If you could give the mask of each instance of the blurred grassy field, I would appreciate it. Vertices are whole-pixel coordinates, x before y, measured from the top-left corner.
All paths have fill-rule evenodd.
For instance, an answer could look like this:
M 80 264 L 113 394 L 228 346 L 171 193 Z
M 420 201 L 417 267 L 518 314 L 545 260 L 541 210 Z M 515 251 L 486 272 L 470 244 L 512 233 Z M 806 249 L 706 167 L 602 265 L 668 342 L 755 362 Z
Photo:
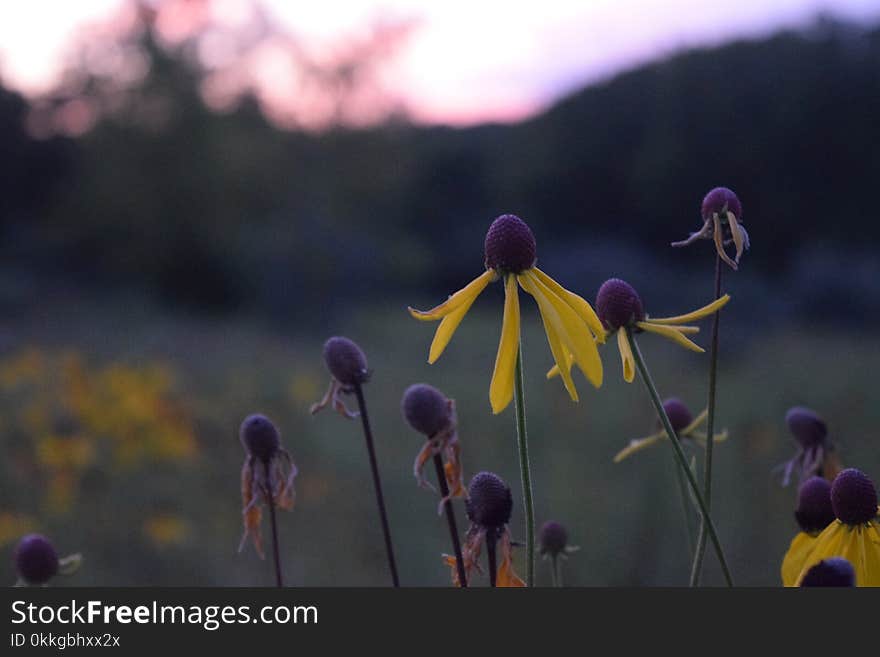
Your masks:
M 436 515 L 436 497 L 416 487 L 410 468 L 422 441 L 400 418 L 399 397 L 408 384 L 425 380 L 456 399 L 466 478 L 484 468 L 500 474 L 514 489 L 513 535 L 524 538 L 512 407 L 498 417 L 490 414 L 487 391 L 500 327 L 500 292 L 476 304 L 439 363 L 428 367 L 425 359 L 433 328 L 407 318 L 406 303 L 429 305 L 434 299 L 391 299 L 352 311 L 344 321 L 309 320 L 325 328 L 306 332 L 294 322 L 283 328 L 249 320 L 213 320 L 164 315 L 140 304 L 101 306 L 57 303 L 6 324 L 0 370 L 6 367 L 0 430 L 4 458 L 0 464 L 0 548 L 8 564 L 16 536 L 27 529 L 47 533 L 62 553 L 83 552 L 83 570 L 57 585 L 270 585 L 272 569 L 248 548 L 236 554 L 241 531 L 239 477 L 243 454 L 236 435 L 239 422 L 250 412 L 265 412 L 281 427 L 284 443 L 299 467 L 297 508 L 280 518 L 284 565 L 290 586 L 385 585 L 389 582 L 360 426 L 328 411 L 312 418 L 307 407 L 322 395 L 328 380 L 321 358 L 322 340 L 335 333 L 349 336 L 365 348 L 374 377 L 366 388 L 403 584 L 448 586 L 450 576 L 439 555 L 450 550 L 445 521 Z M 686 583 L 690 563 L 669 447 L 660 445 L 616 466 L 611 458 L 628 440 L 651 432 L 655 418 L 642 383 L 623 384 L 615 345 L 603 348 L 606 385 L 595 391 L 579 376 L 580 404 L 570 402 L 560 382 L 543 379 L 552 360 L 532 301 L 524 304 L 524 345 L 527 401 L 537 518 L 563 521 L 580 550 L 564 566 L 565 581 L 572 585 L 680 585 Z M 739 585 L 777 585 L 780 561 L 794 532 L 794 489 L 781 489 L 770 471 L 795 450 L 782 419 L 788 406 L 809 405 L 826 417 L 844 462 L 880 480 L 880 453 L 875 443 L 880 410 L 873 374 L 880 364 L 872 336 L 769 327 L 745 340 L 731 321 L 722 333 L 735 348 L 723 350 L 720 366 L 719 422 L 732 436 L 716 450 L 715 518 Z M 644 336 L 642 346 L 663 396 L 681 396 L 697 413 L 703 406 L 707 357 L 686 352 L 654 336 Z M 27 429 L 49 414 L 48 426 L 64 422 L 68 402 L 63 367 L 77 360 L 87 384 L 78 394 L 105 396 L 86 402 L 96 418 L 58 435 L 81 439 L 82 450 L 57 451 Z M 38 395 L 25 396 L 13 366 L 27 353 L 44 359 Z M 705 581 L 719 585 L 720 575 L 710 553 Z M 120 416 L 116 425 L 102 420 L 101 403 Z M 538 562 L 538 583 L 549 584 L 549 568 Z M 456 502 L 460 525 L 466 526 L 461 503 Z M 162 421 L 151 422 L 149 409 L 157 409 Z M 748 311 L 731 306 L 741 319 Z

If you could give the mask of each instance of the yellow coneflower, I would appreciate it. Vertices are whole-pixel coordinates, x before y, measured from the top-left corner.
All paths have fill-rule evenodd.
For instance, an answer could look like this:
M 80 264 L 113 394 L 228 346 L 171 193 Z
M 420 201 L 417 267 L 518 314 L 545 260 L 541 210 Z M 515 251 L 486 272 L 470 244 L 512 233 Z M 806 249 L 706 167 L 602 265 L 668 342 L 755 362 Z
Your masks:
M 706 420 L 709 411 L 705 408 L 695 419 L 686 405 L 679 398 L 671 398 L 664 401 L 663 405 L 672 426 L 680 439 L 704 446 L 707 440 L 707 435 L 697 430 Z M 661 427 L 654 433 L 645 437 L 631 440 L 629 444 L 614 457 L 614 462 L 618 463 L 631 455 L 655 444 L 668 437 L 665 430 Z M 720 442 L 726 440 L 729 435 L 724 431 L 714 435 L 714 442 Z
M 673 247 L 687 246 L 699 239 L 713 239 L 718 256 L 733 269 L 737 270 L 740 259 L 744 251 L 749 248 L 749 239 L 748 234 L 742 224 L 742 206 L 736 194 L 731 190 L 725 187 L 716 187 L 706 194 L 701 205 L 701 215 L 704 222 L 703 227 L 698 231 L 692 234 L 685 240 L 671 243 Z M 735 258 L 731 260 L 724 247 L 732 242 L 735 247 Z
M 831 486 L 831 503 L 836 519 L 819 534 L 807 556 L 797 580 L 800 584 L 811 567 L 827 559 L 838 557 L 848 560 L 855 571 L 856 587 L 880 587 L 880 511 L 876 489 L 872 481 L 862 472 L 852 467 L 841 471 Z
M 614 278 L 607 281 L 600 287 L 596 300 L 597 313 L 607 337 L 616 334 L 618 345 L 622 360 L 624 381 L 632 383 L 635 373 L 634 359 L 626 334 L 626 328 L 632 328 L 634 332 L 652 332 L 667 338 L 690 350 L 701 353 L 705 350 L 685 336 L 699 332 L 699 327 L 685 325 L 706 317 L 719 310 L 730 300 L 730 296 L 726 294 L 708 305 L 680 316 L 659 318 L 652 318 L 647 315 L 640 297 L 634 288 L 623 280 Z M 566 368 L 560 368 L 558 359 L 557 364 L 547 374 L 548 379 L 558 375 L 562 372 L 565 376 Z M 567 361 L 569 369 L 572 360 Z
M 518 295 L 518 285 L 536 299 L 553 358 L 561 367 L 565 386 L 574 402 L 579 399 L 570 371 L 575 363 L 594 386 L 601 387 L 603 374 L 596 342 L 604 342 L 604 329 L 589 303 L 579 296 L 567 290 L 536 266 L 536 242 L 531 230 L 520 218 L 508 213 L 495 219 L 488 230 L 485 241 L 485 272 L 442 304 L 428 311 L 408 309 L 412 316 L 423 321 L 441 321 L 430 348 L 428 362 L 433 364 L 439 358 L 452 338 L 455 331 L 477 297 L 490 283 L 500 279 L 505 283 L 505 298 L 502 331 L 489 393 L 491 408 L 497 414 L 504 410 L 513 399 L 515 367 L 518 355 L 520 334 L 520 309 Z

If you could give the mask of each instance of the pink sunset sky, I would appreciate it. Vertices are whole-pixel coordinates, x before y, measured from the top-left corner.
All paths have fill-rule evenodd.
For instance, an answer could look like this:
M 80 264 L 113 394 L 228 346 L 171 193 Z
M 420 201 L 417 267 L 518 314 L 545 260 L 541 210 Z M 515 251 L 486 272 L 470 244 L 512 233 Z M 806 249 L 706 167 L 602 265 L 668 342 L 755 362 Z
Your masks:
M 732 38 L 759 36 L 780 28 L 804 25 L 820 11 L 850 20 L 879 20 L 880 8 L 876 0 L 738 0 L 715 2 L 696 0 L 545 0 L 535 3 L 515 3 L 508 0 L 310 0 L 258 0 L 269 22 L 292 34 L 316 57 L 362 35 L 364 28 L 379 19 L 412 20 L 415 26 L 385 71 L 382 78 L 415 121 L 467 124 L 485 121 L 511 121 L 529 116 L 566 92 L 630 66 L 688 46 L 713 45 Z M 73 37 L 97 22 L 106 22 L 121 13 L 124 0 L 33 0 L 0 3 L 0 73 L 4 83 L 30 94 L 45 92 L 56 81 L 70 52 Z M 262 101 L 284 103 L 277 80 L 284 70 L 265 52 L 252 63 L 253 76 L 262 86 Z M 254 3 L 250 0 L 213 0 L 210 4 L 213 20 L 232 24 L 246 21 Z M 175 25 L 165 25 L 173 33 Z

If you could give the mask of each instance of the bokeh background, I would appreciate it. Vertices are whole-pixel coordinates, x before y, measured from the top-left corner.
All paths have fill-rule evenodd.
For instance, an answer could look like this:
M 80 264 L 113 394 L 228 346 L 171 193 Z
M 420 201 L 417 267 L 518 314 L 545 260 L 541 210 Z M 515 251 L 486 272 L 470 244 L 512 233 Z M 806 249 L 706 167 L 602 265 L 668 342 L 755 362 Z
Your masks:
M 57 585 L 269 585 L 272 569 L 249 549 L 236 554 L 241 531 L 237 426 L 252 411 L 274 418 L 300 470 L 297 508 L 279 519 L 289 585 L 384 585 L 389 582 L 360 426 L 332 414 L 307 414 L 328 383 L 320 348 L 329 335 L 345 334 L 364 346 L 374 375 L 367 389 L 402 580 L 407 585 L 447 585 L 450 577 L 439 556 L 451 547 L 433 495 L 416 487 L 410 468 L 422 441 L 399 417 L 400 394 L 412 382 L 429 381 L 457 400 L 465 474 L 492 469 L 514 488 L 513 534 L 524 537 L 512 408 L 498 417 L 489 413 L 488 386 L 500 329 L 501 289 L 495 285 L 479 300 L 438 364 L 425 364 L 433 327 L 410 320 L 405 306 L 431 307 L 481 272 L 484 232 L 495 215 L 513 211 L 528 220 L 537 237 L 541 265 L 567 287 L 591 299 L 604 279 L 618 275 L 636 286 L 653 314 L 678 314 L 710 300 L 714 254 L 709 242 L 675 251 L 668 244 L 699 228 L 701 196 L 718 184 L 738 191 L 752 243 L 739 272 L 724 279 L 734 299 L 723 319 L 718 421 L 732 436 L 716 449 L 715 517 L 739 584 L 777 585 L 779 563 L 794 532 L 794 489 L 782 489 L 771 471 L 796 449 L 782 419 L 788 406 L 808 405 L 825 416 L 843 461 L 880 480 L 877 323 L 880 316 L 878 189 L 880 173 L 880 14 L 867 2 L 696 3 L 547 3 L 528 11 L 471 3 L 348 2 L 292 10 L 293 3 L 240 0 L 95 1 L 11 3 L 0 9 L 0 521 L 0 556 L 8 565 L 16 540 L 28 530 L 46 533 L 62 553 L 83 552 L 83 569 Z M 551 359 L 534 305 L 525 300 L 523 341 L 538 521 L 560 519 L 581 550 L 564 565 L 566 583 L 580 585 L 681 585 L 690 563 L 669 449 L 655 448 L 616 466 L 610 459 L 628 440 L 652 432 L 655 420 L 644 388 L 623 383 L 614 346 L 603 349 L 607 383 L 597 391 L 580 379 L 581 403 L 572 404 L 559 383 L 543 380 Z M 648 336 L 641 341 L 663 395 L 681 396 L 696 412 L 704 406 L 707 359 Z M 710 550 L 706 582 L 722 582 Z M 549 583 L 549 569 L 539 564 L 539 583 Z

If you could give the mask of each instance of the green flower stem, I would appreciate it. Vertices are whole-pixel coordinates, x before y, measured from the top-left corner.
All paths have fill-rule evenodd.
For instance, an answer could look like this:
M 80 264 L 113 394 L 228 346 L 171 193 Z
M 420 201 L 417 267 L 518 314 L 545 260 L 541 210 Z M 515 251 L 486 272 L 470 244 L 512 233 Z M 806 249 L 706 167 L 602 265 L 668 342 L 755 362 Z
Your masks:
M 673 466 L 675 470 L 682 504 L 682 511 L 684 519 L 684 527 L 687 538 L 689 554 L 694 556 L 696 548 L 694 534 L 692 507 L 687 488 L 687 484 L 682 469 L 675 457 L 673 460 Z
M 733 582 L 722 547 L 705 501 L 695 477 L 689 465 L 679 438 L 673 428 L 664 408 L 660 397 L 630 328 L 626 328 L 626 335 L 632 350 L 637 368 L 648 391 L 656 410 L 667 433 L 681 468 L 684 472 L 688 483 L 700 508 L 704 524 L 715 549 L 727 586 L 733 586 Z
M 515 386 L 514 391 L 517 434 L 521 475 L 526 523 L 527 571 L 526 582 L 529 587 L 534 587 L 534 563 L 535 527 L 532 489 L 528 450 L 528 442 L 526 426 L 521 343 L 519 343 L 515 371 Z
M 551 557 L 552 567 L 552 583 L 553 587 L 563 587 L 560 559 L 559 555 L 554 555 Z
M 704 495 L 707 507 L 711 509 L 711 493 L 716 395 L 717 369 L 719 338 L 720 310 L 713 315 L 713 324 L 710 354 L 707 411 L 707 435 L 704 474 Z M 707 527 L 702 523 L 692 568 L 690 583 L 691 587 L 698 586 L 702 569 L 707 539 Z M 721 298 L 722 289 L 722 265 L 720 256 L 716 256 L 715 279 L 715 299 Z

